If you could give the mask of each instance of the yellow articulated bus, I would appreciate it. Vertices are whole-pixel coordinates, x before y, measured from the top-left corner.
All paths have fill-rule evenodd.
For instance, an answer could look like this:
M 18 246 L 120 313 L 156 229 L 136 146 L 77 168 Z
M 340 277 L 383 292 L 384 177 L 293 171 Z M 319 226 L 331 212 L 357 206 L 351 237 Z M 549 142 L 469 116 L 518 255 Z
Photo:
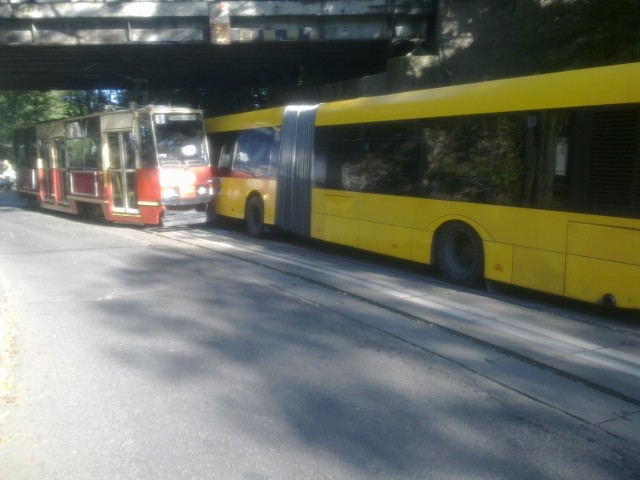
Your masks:
M 436 264 L 448 281 L 468 286 L 486 279 L 595 303 L 640 309 L 640 63 L 636 63 L 453 86 L 327 103 L 314 106 L 275 108 L 208 119 L 205 123 L 213 151 L 215 213 L 245 220 L 250 234 L 260 237 L 266 225 L 308 237 L 426 264 Z

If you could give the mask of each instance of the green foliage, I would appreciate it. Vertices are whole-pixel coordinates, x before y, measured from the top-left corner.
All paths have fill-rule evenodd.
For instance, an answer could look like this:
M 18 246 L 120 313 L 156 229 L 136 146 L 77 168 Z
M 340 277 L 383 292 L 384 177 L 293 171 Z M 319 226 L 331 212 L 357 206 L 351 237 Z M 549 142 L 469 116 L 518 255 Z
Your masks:
M 44 120 L 61 117 L 66 114 L 66 103 L 59 92 L 23 91 L 6 91 L 0 93 L 0 158 L 12 158 L 12 132 L 15 127 L 32 124 Z
M 640 30 L 637 25 L 640 18 L 640 2 L 636 0 L 547 0 L 540 9 L 533 38 L 532 55 L 539 63 L 558 70 L 629 62 L 640 61 Z

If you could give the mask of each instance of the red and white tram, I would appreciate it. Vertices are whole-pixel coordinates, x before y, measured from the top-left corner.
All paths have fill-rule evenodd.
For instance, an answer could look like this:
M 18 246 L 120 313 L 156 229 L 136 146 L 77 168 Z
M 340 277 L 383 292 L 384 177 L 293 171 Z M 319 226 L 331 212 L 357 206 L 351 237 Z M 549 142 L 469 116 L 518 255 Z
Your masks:
M 101 218 L 114 222 L 169 226 L 202 223 L 207 220 L 212 194 L 212 182 L 209 155 L 201 110 L 182 108 L 151 106 L 100 113 L 60 120 L 49 121 L 15 130 L 14 140 L 17 168 L 17 191 L 32 203 L 48 209 Z

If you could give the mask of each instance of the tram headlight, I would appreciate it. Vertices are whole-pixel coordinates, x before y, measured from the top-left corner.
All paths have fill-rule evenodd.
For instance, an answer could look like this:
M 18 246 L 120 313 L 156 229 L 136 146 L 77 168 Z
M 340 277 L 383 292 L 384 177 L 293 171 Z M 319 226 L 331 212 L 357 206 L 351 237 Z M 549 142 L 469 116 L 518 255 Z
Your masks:
M 195 156 L 197 153 L 197 149 L 195 145 L 187 145 L 182 147 L 182 154 L 186 156 Z
M 177 198 L 181 197 L 180 196 L 180 191 L 179 187 L 164 187 L 162 191 L 162 195 L 164 199 Z

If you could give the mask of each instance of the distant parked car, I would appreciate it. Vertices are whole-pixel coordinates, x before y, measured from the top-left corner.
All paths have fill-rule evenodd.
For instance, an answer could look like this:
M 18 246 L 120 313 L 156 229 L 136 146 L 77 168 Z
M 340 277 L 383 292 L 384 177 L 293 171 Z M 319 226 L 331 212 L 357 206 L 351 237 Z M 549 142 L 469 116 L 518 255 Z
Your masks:
M 11 164 L 8 160 L 0 160 L 0 189 L 11 189 L 15 185 L 16 181 L 16 175 L 14 170 Z

